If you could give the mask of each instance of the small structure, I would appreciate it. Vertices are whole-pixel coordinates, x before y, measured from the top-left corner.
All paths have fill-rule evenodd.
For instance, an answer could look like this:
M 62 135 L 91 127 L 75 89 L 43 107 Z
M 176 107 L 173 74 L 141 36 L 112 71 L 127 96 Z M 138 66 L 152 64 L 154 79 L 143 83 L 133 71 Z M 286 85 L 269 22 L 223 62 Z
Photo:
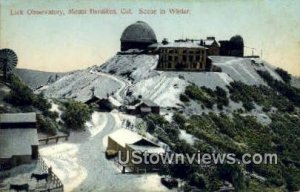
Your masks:
M 159 163 L 151 165 L 152 164 L 147 164 L 147 165 L 143 162 L 140 164 L 136 164 L 132 163 L 132 153 L 133 151 L 137 151 L 143 153 L 147 152 L 149 154 L 154 154 L 152 153 L 160 154 L 164 154 L 165 150 L 158 145 L 134 132 L 131 131 L 123 128 L 114 132 L 108 136 L 108 143 L 107 150 L 119 152 L 121 152 L 121 159 L 124 163 L 124 161 L 128 160 L 127 164 L 121 164 L 122 168 L 123 166 L 122 172 L 124 173 L 125 172 L 125 168 L 130 168 L 133 172 L 137 173 L 141 170 L 151 170 L 158 169 L 160 165 Z
M 29 163 L 38 158 L 38 140 L 36 124 L 36 113 L 6 113 L 4 114 L 0 114 L 0 161 L 1 167 L 8 168 L 22 164 Z
M 154 101 L 148 100 L 144 100 L 134 106 L 127 106 L 126 109 L 129 114 L 146 115 L 150 113 L 159 114 L 160 112 L 160 106 L 153 102 Z
M 220 55 L 223 56 L 228 56 L 243 57 L 244 55 L 244 45 L 243 38 L 241 36 L 237 35 L 230 38 L 232 39 L 229 40 L 225 40 L 219 41 L 220 45 Z
M 149 113 L 159 114 L 160 112 L 160 106 L 158 105 L 154 102 L 150 100 L 144 100 L 136 106 L 136 113 L 138 114 L 145 115 Z
M 88 105 L 96 108 L 101 111 L 106 111 L 110 112 L 114 107 L 110 100 L 107 98 L 98 98 L 98 97 L 94 95 L 89 99 L 84 102 L 84 103 Z
M 208 56 L 213 55 L 218 56 L 216 55 L 220 55 L 220 47 L 218 43 L 215 39 L 215 37 L 207 37 L 207 39 L 201 40 L 200 41 L 200 45 L 205 47 L 208 48 L 207 53 Z

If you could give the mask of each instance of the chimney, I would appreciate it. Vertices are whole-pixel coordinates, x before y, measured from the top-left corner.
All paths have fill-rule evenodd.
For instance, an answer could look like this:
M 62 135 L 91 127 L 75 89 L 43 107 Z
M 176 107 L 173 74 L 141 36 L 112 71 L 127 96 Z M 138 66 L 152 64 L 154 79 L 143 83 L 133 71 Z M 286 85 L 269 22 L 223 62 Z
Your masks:
M 168 41 L 165 37 L 162 41 L 163 46 L 164 45 L 168 44 Z
M 207 40 L 215 40 L 215 37 L 213 36 L 209 36 L 211 37 L 207 37 Z
M 201 38 L 200 43 L 201 44 L 199 45 L 204 46 L 204 42 Z

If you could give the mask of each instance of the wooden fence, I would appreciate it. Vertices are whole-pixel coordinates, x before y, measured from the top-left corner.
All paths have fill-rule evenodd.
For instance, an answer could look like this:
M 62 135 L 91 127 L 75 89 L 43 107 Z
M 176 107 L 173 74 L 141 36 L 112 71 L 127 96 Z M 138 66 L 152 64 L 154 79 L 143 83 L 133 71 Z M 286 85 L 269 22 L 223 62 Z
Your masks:
M 59 140 L 59 139 L 63 139 L 64 138 L 66 142 L 68 140 L 69 136 L 70 135 L 62 135 L 60 136 L 54 136 L 45 138 L 39 139 L 39 142 L 45 142 L 45 144 L 48 144 L 49 141 L 54 140 L 55 140 L 56 144 Z
M 50 185 L 49 189 L 43 190 L 39 190 L 40 192 L 44 192 L 57 191 L 64 191 L 64 187 L 61 181 L 60 180 L 52 170 L 52 167 L 48 167 L 47 165 L 41 157 L 39 155 L 38 161 L 43 171 L 43 172 L 47 172 L 49 175 L 49 181 Z

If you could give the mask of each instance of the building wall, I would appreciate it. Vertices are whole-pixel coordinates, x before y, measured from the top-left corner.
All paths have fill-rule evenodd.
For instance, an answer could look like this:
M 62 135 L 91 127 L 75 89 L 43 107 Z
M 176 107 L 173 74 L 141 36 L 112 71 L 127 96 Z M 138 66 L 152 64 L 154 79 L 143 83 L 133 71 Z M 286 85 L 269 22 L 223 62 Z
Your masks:
M 220 55 L 220 47 L 215 43 L 213 43 L 209 48 L 208 46 L 207 54 L 210 55 Z
M 151 112 L 155 114 L 160 114 L 160 107 L 158 106 L 154 106 L 152 107 L 151 108 Z
M 157 164 L 148 164 L 148 163 L 146 164 L 143 160 L 145 159 L 142 159 L 142 163 L 140 164 L 133 164 L 132 161 L 132 152 L 135 150 L 130 147 L 131 146 L 126 145 L 126 150 L 129 151 L 129 161 L 128 166 L 131 166 L 132 170 L 134 173 L 138 173 L 143 172 L 146 168 L 149 171 L 156 169 L 160 169 L 163 162 L 159 161 L 159 163 Z M 149 163 L 149 158 L 148 161 Z
M 108 136 L 108 143 L 107 150 L 113 150 L 119 152 L 117 151 L 121 151 L 122 157 L 121 155 L 122 160 L 125 160 L 126 156 L 126 149 L 119 144 Z
M 7 168 L 11 168 L 22 164 L 27 164 L 32 163 L 32 156 L 30 155 L 16 155 L 18 156 L 13 156 L 10 158 L 0 158 L 0 170 Z
M 220 41 L 221 46 L 220 47 L 220 55 L 223 56 L 228 56 L 243 57 L 244 55 L 244 48 L 243 44 L 237 44 L 230 41 Z
M 121 51 L 125 51 L 129 49 L 136 49 L 145 50 L 149 47 L 148 46 L 152 44 L 152 43 L 136 42 L 121 42 Z
M 159 58 L 158 69 L 171 70 L 192 70 L 201 71 L 205 70 L 206 64 L 207 53 L 206 49 L 200 48 L 173 48 L 161 47 L 159 53 Z

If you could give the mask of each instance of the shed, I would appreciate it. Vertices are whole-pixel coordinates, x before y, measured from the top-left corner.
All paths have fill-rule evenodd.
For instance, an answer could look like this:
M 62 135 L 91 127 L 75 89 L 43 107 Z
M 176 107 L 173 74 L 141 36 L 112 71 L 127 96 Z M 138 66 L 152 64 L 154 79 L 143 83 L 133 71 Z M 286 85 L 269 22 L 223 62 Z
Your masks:
M 121 166 L 124 166 L 123 173 L 125 168 L 126 167 L 130 167 L 130 169 L 134 172 L 139 172 L 140 169 L 153 169 L 159 167 L 159 163 L 158 165 L 146 165 L 143 163 L 139 165 L 136 165 L 131 162 L 132 158 L 132 151 L 146 152 L 149 154 L 154 153 L 158 154 L 162 154 L 165 153 L 165 150 L 159 146 L 159 145 L 136 133 L 126 129 L 122 128 L 114 132 L 108 136 L 108 143 L 107 150 L 113 150 L 117 152 L 121 152 L 121 160 L 124 161 L 129 160 L 127 164 Z
M 160 113 L 160 106 L 153 102 L 154 101 L 148 100 L 144 100 L 136 106 L 136 113 L 139 114 L 144 115 L 149 113 L 153 113 L 158 114 Z
M 8 168 L 22 164 L 29 163 L 38 158 L 38 139 L 36 125 L 36 113 L 6 113 L 4 114 L 0 114 L 0 160 L 1 168 Z

